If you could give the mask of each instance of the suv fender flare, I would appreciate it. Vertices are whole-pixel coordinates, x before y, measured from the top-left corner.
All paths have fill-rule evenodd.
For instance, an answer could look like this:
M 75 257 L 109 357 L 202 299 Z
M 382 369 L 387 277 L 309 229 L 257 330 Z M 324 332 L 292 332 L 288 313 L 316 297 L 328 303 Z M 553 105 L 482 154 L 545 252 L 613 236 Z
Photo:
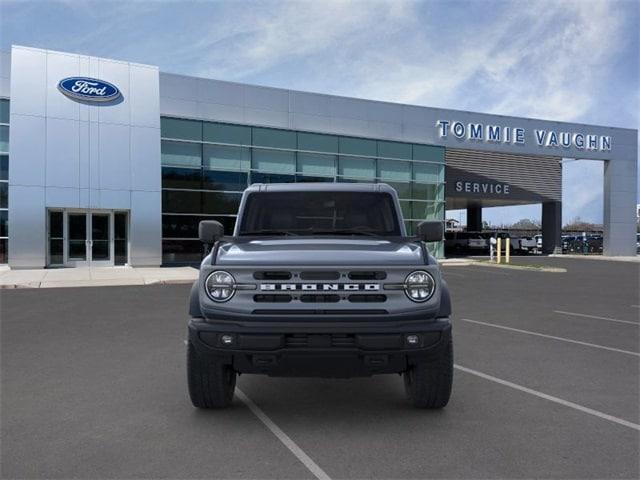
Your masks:
M 191 288 L 189 300 L 189 315 L 193 318 L 203 318 L 202 312 L 200 308 L 199 299 L 199 293 L 198 289 L 199 285 L 199 279 L 193 283 Z
M 444 317 L 450 317 L 452 310 L 451 303 L 451 299 L 449 290 L 448 285 L 444 279 L 442 279 L 442 290 L 440 298 L 440 306 L 437 317 L 439 318 Z

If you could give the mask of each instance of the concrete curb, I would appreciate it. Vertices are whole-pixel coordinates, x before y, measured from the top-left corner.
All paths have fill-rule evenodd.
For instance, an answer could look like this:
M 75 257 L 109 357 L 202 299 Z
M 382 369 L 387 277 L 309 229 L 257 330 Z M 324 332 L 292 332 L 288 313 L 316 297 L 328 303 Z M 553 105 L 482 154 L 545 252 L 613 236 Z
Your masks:
M 640 254 L 634 257 L 630 256 L 614 256 L 592 255 L 585 255 L 563 254 L 552 254 L 548 257 L 558 258 L 575 259 L 581 259 L 603 261 L 627 262 L 632 263 L 640 263 Z
M 4 290 L 38 288 L 71 288 L 90 287 L 125 286 L 168 285 L 187 284 L 191 284 L 196 280 L 192 279 L 129 279 L 125 280 L 113 279 L 106 279 L 102 280 L 66 281 L 33 282 L 0 284 L 0 290 Z
M 5 269 L 0 272 L 0 289 L 37 288 L 65 288 L 88 287 L 126 286 L 157 285 L 190 284 L 198 278 L 199 273 L 197 269 L 192 267 L 177 267 L 173 268 L 153 267 L 100 267 L 96 268 L 60 269 L 28 269 L 20 270 Z
M 480 267 L 500 268 L 505 269 L 518 270 L 533 271 L 555 273 L 566 273 L 568 269 L 561 267 L 548 267 L 546 266 L 538 267 L 522 265 L 502 264 L 489 263 L 488 262 L 477 261 L 469 265 Z

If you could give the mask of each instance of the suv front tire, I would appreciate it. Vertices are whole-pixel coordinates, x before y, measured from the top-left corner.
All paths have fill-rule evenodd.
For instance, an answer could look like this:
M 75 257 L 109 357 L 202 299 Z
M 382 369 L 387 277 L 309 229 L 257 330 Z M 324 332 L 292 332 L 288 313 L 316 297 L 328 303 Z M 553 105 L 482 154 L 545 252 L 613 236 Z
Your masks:
M 451 393 L 453 377 L 453 347 L 452 338 L 449 341 L 437 358 L 429 361 L 422 361 L 410 367 L 403 375 L 406 395 L 416 408 L 438 409 L 445 407 L 449 400 Z
M 193 405 L 198 408 L 223 408 L 229 406 L 233 398 L 236 384 L 236 372 L 232 369 L 230 365 L 224 364 L 221 360 L 204 358 L 198 354 L 191 342 L 189 341 L 187 351 L 187 366 L 189 395 Z

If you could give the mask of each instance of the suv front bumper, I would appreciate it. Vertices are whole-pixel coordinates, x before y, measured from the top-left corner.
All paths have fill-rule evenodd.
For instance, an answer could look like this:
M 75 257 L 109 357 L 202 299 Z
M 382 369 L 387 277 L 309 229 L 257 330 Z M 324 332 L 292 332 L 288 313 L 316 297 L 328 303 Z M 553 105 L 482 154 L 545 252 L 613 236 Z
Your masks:
M 229 364 L 239 373 L 256 373 L 279 376 L 347 377 L 362 376 L 384 373 L 401 373 L 410 365 L 437 357 L 451 339 L 451 325 L 448 318 L 421 321 L 393 322 L 341 322 L 301 324 L 301 322 L 254 322 L 242 324 L 220 320 L 194 318 L 189 321 L 189 340 L 199 354 L 205 357 L 212 356 Z M 418 336 L 418 342 L 412 345 L 406 340 L 409 335 Z M 231 343 L 223 343 L 223 337 L 232 339 Z

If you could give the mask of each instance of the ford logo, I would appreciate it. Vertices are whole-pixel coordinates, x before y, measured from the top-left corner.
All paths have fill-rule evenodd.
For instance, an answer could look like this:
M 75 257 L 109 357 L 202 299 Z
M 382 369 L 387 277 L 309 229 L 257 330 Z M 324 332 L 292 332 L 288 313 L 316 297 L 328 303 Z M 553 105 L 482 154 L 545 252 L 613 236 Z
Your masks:
M 61 80 L 58 84 L 58 88 L 62 93 L 68 97 L 80 100 L 95 102 L 106 102 L 114 100 L 121 96 L 120 90 L 114 85 L 108 82 L 94 78 L 82 77 L 69 77 Z

